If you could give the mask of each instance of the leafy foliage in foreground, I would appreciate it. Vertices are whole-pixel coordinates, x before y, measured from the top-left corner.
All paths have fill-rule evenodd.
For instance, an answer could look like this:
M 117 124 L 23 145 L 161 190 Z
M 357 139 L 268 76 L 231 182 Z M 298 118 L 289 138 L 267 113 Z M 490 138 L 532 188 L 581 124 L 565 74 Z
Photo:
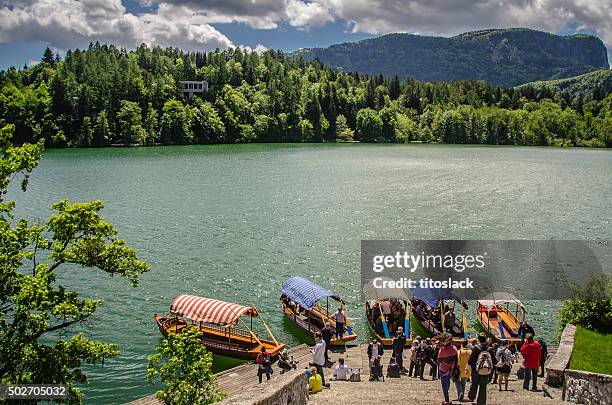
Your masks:
M 224 395 L 218 388 L 215 377 L 212 371 L 212 355 L 201 343 L 202 334 L 197 328 L 186 328 L 180 333 L 170 333 L 167 338 L 162 339 L 157 349 L 157 354 L 150 357 L 147 373 L 147 378 L 150 384 L 163 383 L 165 387 L 156 393 L 157 398 L 165 404 L 179 405 L 202 404 L 214 403 L 223 399 Z
M 603 333 L 612 334 L 612 276 L 604 273 L 603 275 L 591 278 L 586 282 L 584 286 L 574 288 L 572 292 L 572 298 L 562 302 L 559 310 L 560 334 L 567 323 L 572 324 Z
M 100 201 L 71 203 L 67 200 L 58 201 L 51 208 L 56 212 L 43 223 L 30 224 L 26 219 L 15 219 L 13 213 L 15 202 L 4 200 L 9 184 L 14 177 L 23 175 L 22 188 L 26 192 L 27 177 L 37 165 L 43 149 L 43 141 L 16 147 L 10 143 L 14 127 L 9 125 L 0 129 L 0 384 L 34 383 L 39 384 L 61 383 L 69 386 L 69 403 L 81 403 L 82 395 L 73 383 L 86 383 L 89 379 L 82 369 L 82 363 L 96 364 L 116 355 L 119 351 L 115 345 L 90 340 L 82 333 L 75 333 L 75 328 L 89 320 L 103 301 L 78 297 L 78 292 L 69 290 L 56 283 L 57 274 L 69 265 L 76 265 L 86 268 L 96 268 L 112 275 L 116 274 L 126 277 L 136 287 L 138 275 L 149 270 L 148 265 L 138 259 L 135 252 L 117 237 L 116 229 L 99 215 L 103 205 Z
M 201 144 L 260 142 L 424 142 L 584 146 L 612 146 L 612 93 L 599 91 L 574 97 L 571 93 L 553 91 L 547 87 L 502 88 L 475 81 L 425 83 L 409 78 L 374 76 L 336 71 L 317 62 L 306 62 L 298 57 L 288 57 L 280 52 L 248 53 L 239 49 L 204 53 L 186 53 L 176 49 L 148 48 L 144 45 L 130 52 L 105 45 L 93 44 L 86 50 L 69 51 L 64 61 L 47 57 L 36 66 L 21 70 L 11 69 L 0 73 L 0 124 L 15 124 L 15 143 L 36 142 L 42 138 L 47 147 L 96 147 L 110 145 Z M 209 81 L 210 91 L 188 103 L 177 86 L 179 80 L 197 80 Z

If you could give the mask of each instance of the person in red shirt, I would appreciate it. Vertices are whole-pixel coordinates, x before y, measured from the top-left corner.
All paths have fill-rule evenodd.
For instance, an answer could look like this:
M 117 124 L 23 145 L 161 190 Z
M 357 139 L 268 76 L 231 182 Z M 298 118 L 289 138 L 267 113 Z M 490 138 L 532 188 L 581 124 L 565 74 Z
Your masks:
M 524 359 L 523 364 L 525 368 L 525 374 L 523 386 L 524 390 L 528 390 L 530 381 L 533 380 L 532 387 L 532 391 L 537 391 L 537 379 L 541 356 L 541 347 L 540 343 L 534 340 L 532 334 L 528 333 L 526 336 L 526 341 L 521 348 L 520 351 Z

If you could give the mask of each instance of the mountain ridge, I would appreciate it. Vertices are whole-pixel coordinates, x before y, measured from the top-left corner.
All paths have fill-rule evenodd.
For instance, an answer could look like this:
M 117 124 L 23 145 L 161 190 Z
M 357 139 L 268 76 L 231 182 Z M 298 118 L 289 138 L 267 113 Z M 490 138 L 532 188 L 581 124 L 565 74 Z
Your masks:
M 562 79 L 609 67 L 607 49 L 598 37 L 585 34 L 576 34 L 565 36 L 524 28 L 492 29 L 467 32 L 451 37 L 430 36 L 402 33 L 394 33 L 358 41 L 332 45 L 326 48 L 304 48 L 293 53 L 309 60 L 317 58 L 323 63 L 340 70 L 400 77 L 410 76 L 423 81 L 484 80 L 491 84 L 510 87 L 534 81 Z

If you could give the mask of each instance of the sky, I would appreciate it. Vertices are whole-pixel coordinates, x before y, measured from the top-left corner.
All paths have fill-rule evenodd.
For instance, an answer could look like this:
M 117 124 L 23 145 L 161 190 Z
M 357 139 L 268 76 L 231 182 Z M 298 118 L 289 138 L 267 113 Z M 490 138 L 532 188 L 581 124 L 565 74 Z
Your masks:
M 188 50 L 209 50 L 238 47 L 259 51 L 272 48 L 290 51 L 304 47 L 322 47 L 337 43 L 355 41 L 392 32 L 405 32 L 426 35 L 451 36 L 478 29 L 517 27 L 526 27 L 561 34 L 586 33 L 598 35 L 612 51 L 612 0 L 0 0 L 0 69 L 37 63 L 47 45 L 61 54 L 66 50 L 86 47 L 91 42 L 110 43 L 130 49 L 142 44 L 179 47 Z

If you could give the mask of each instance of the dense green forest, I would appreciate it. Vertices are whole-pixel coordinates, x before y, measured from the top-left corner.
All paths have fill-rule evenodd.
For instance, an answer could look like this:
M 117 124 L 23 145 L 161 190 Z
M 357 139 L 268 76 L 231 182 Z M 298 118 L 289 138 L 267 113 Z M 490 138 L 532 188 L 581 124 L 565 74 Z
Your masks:
M 465 33 L 451 38 L 422 36 L 404 33 L 396 33 L 360 41 L 333 45 L 327 48 L 304 49 L 297 52 L 307 60 L 318 58 L 321 62 L 339 70 L 383 75 L 390 78 L 396 75 L 403 77 L 410 76 L 423 81 L 482 80 L 492 84 L 508 87 L 535 81 L 559 79 L 576 76 L 595 70 L 609 68 L 606 47 L 598 37 L 587 35 L 561 36 L 545 32 L 522 28 L 484 30 Z
M 562 97 L 569 97 L 574 98 L 579 96 L 585 98 L 592 98 L 595 92 L 595 98 L 601 98 L 612 91 L 612 69 L 600 70 L 569 78 L 555 80 L 539 81 L 529 83 L 518 87 L 531 87 L 540 92 L 546 86 L 551 92 L 556 93 L 560 92 Z
M 86 50 L 68 51 L 63 61 L 47 49 L 40 64 L 31 67 L 0 72 L 0 126 L 14 124 L 16 143 L 33 142 L 44 137 L 47 147 L 98 147 L 110 145 L 197 144 L 255 142 L 325 142 L 348 141 L 377 142 L 427 142 L 611 147 L 612 143 L 612 94 L 598 88 L 591 93 L 574 96 L 567 92 L 555 92 L 547 87 L 502 88 L 477 81 L 423 83 L 411 78 L 400 79 L 336 71 L 316 61 L 306 62 L 300 57 L 288 56 L 278 51 L 267 51 L 260 55 L 235 49 L 205 53 L 188 53 L 175 49 L 148 48 L 144 45 L 131 52 L 112 46 L 93 44 Z M 177 84 L 179 80 L 208 80 L 211 89 L 203 95 L 187 102 Z

